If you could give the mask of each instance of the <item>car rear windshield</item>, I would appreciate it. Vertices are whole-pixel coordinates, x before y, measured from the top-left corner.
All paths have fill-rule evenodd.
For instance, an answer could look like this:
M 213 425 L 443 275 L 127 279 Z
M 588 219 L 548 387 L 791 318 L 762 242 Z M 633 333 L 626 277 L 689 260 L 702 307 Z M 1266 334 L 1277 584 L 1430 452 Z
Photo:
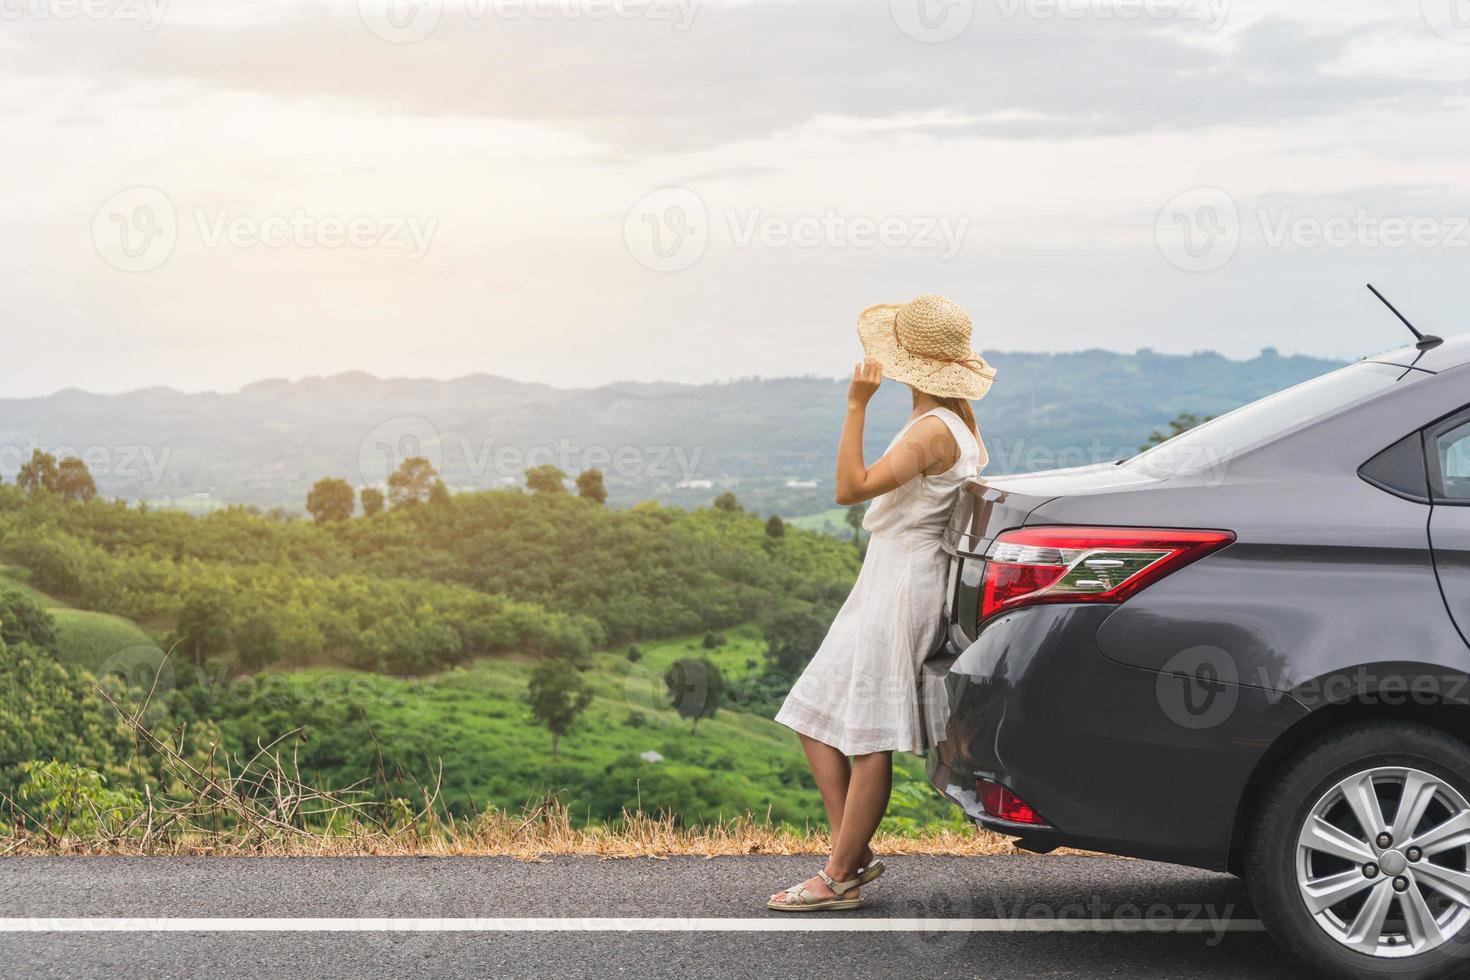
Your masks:
M 1159 478 L 1205 470 L 1220 461 L 1368 399 L 1394 385 L 1405 374 L 1405 368 L 1369 362 L 1359 362 L 1265 397 L 1182 433 L 1122 463 Z

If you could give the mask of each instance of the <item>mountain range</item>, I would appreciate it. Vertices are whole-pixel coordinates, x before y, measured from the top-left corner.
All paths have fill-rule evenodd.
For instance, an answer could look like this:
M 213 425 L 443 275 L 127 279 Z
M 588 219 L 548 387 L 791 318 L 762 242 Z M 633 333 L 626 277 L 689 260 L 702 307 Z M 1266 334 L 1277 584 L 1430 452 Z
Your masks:
M 302 510 L 308 488 L 323 476 L 339 476 L 356 485 L 377 484 L 406 455 L 427 455 L 453 490 L 518 484 L 526 467 L 549 461 L 572 475 L 589 465 L 602 469 L 615 507 L 651 498 L 683 506 L 700 506 L 727 489 L 751 509 L 797 517 L 832 507 L 832 459 L 845 407 L 845 380 L 815 377 L 751 378 L 711 384 L 621 383 L 570 390 L 479 373 L 451 380 L 386 378 L 353 371 L 333 376 L 263 380 L 232 393 L 188 393 L 158 386 L 115 395 L 69 389 L 39 398 L 0 399 L 0 474 L 10 479 L 35 447 L 86 460 L 102 495 L 203 510 L 231 503 Z M 1230 360 L 1216 353 L 1164 354 L 1152 352 L 988 353 L 999 377 L 975 412 L 992 459 L 990 472 L 1027 471 L 1117 458 L 1135 452 L 1150 434 L 1181 413 L 1214 415 L 1340 366 L 1340 361 L 1281 355 L 1269 348 L 1250 360 Z M 870 409 L 865 442 L 870 460 L 880 453 L 909 412 L 907 389 L 890 381 L 882 386 Z

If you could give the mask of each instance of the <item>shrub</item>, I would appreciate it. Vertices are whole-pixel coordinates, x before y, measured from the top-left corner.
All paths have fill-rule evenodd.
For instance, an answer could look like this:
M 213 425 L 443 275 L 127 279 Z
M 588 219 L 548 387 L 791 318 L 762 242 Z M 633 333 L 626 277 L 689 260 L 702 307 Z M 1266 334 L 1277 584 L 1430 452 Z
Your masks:
M 116 833 L 137 814 L 141 806 L 140 796 L 134 789 L 109 789 L 106 777 L 95 770 L 60 761 L 28 761 L 20 764 L 24 777 L 17 794 L 33 817 L 41 820 L 57 835 L 71 834 L 83 838 Z
M 58 641 L 53 618 L 48 612 L 21 592 L 14 590 L 0 591 L 0 642 L 9 645 L 28 643 L 53 654 L 58 653 Z

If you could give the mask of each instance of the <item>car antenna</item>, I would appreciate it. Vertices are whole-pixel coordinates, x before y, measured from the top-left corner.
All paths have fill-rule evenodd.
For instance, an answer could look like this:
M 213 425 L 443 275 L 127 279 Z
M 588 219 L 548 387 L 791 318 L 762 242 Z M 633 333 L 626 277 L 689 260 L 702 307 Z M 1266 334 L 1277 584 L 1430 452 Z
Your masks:
M 1413 334 L 1416 339 L 1416 348 L 1421 351 L 1426 351 L 1443 343 L 1443 339 L 1434 335 L 1427 335 L 1422 333 L 1375 287 L 1370 282 L 1367 287 Z

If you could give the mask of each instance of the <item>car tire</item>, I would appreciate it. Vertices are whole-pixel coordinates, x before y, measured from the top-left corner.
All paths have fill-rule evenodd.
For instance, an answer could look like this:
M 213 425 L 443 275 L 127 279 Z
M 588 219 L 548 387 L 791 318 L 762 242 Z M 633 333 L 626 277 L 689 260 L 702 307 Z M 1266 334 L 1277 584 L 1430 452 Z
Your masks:
M 1304 858 L 1300 838 L 1309 816 L 1315 820 L 1320 808 L 1340 784 L 1352 785 L 1365 774 L 1392 772 L 1399 768 L 1428 774 L 1448 787 L 1443 793 L 1470 801 L 1470 745 L 1435 728 L 1405 720 L 1362 723 L 1337 731 L 1306 748 L 1279 772 L 1262 797 L 1248 835 L 1245 876 L 1254 908 L 1275 941 L 1288 953 L 1329 977 L 1419 980 L 1449 976 L 1470 967 L 1470 922 L 1461 922 L 1443 943 L 1418 954 L 1406 955 L 1413 942 L 1405 927 L 1399 956 L 1360 952 L 1329 932 L 1338 922 L 1324 926 L 1308 907 L 1301 876 L 1300 862 L 1317 860 L 1314 851 Z M 1374 866 L 1360 869 L 1364 877 L 1383 875 L 1382 880 L 1358 887 L 1396 889 L 1401 882 Z M 1392 932 L 1409 898 L 1388 897 L 1389 917 L 1382 929 Z M 1398 802 L 1397 797 L 1381 806 L 1384 817 L 1391 824 Z M 1370 776 L 1367 785 L 1384 794 L 1384 776 Z M 1344 857 L 1339 875 L 1347 875 L 1353 867 Z M 1391 865 L 1387 852 L 1379 853 L 1385 866 Z M 1433 891 L 1418 890 L 1443 904 Z M 1382 930 L 1372 942 L 1385 942 Z M 1337 806 L 1348 806 L 1345 792 Z M 1458 859 L 1454 848 L 1444 853 Z M 1330 908 L 1327 916 L 1340 915 Z

